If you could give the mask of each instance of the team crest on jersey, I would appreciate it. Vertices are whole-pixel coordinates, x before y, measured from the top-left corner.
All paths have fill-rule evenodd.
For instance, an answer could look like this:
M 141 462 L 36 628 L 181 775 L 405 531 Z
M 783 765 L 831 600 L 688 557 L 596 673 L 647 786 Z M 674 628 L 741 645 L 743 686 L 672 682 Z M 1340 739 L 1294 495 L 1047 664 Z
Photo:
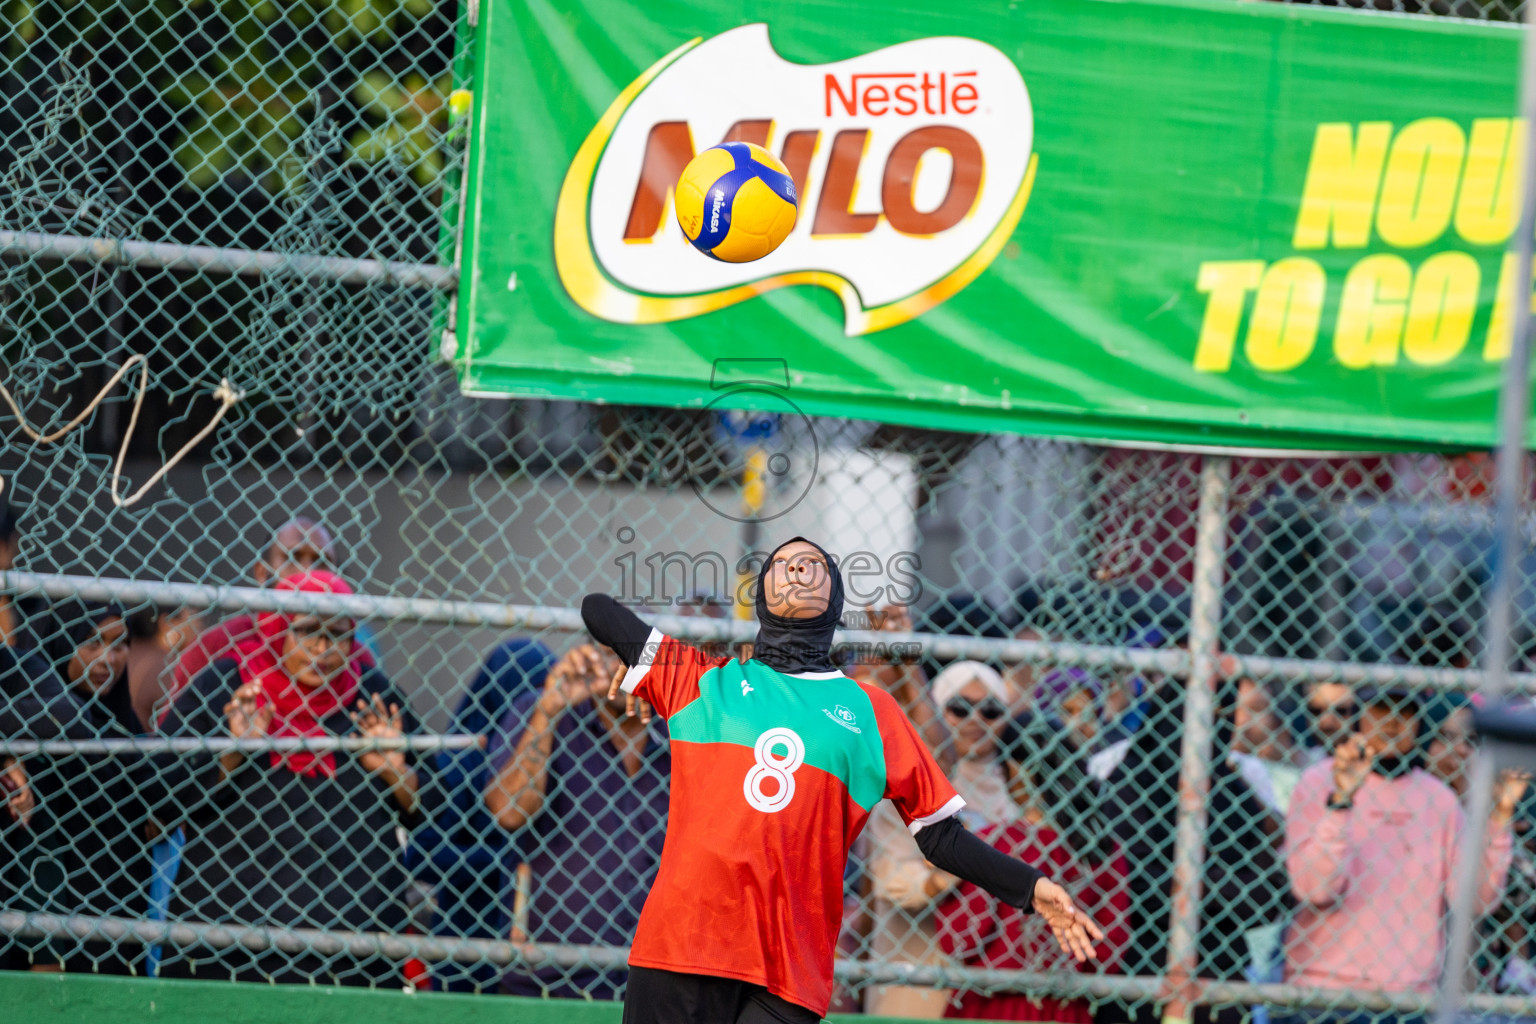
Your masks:
M 843 705 L 838 705 L 833 709 L 822 709 L 825 715 L 838 724 L 856 733 L 861 733 L 861 729 L 856 724 L 856 715 Z

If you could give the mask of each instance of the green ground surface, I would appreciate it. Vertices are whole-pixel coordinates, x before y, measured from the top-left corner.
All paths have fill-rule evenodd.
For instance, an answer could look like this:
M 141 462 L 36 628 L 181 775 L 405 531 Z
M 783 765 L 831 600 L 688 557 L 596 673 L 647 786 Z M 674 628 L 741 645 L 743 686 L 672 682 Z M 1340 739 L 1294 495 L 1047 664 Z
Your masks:
M 449 994 L 409 994 L 397 991 L 301 986 L 272 986 L 210 981 L 178 981 L 0 971 L 0 1020 L 22 1024 L 309 1024 L 357 1024 L 364 1021 L 401 1024 L 619 1024 L 620 1006 L 610 1003 Z M 834 1015 L 831 1021 L 867 1024 L 904 1024 L 900 1019 Z

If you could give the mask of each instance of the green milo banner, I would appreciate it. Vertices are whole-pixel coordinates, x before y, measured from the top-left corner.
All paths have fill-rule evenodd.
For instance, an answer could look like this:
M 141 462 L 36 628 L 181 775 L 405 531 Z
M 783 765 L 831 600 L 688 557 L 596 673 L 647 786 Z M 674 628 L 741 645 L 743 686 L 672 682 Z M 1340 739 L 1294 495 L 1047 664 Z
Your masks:
M 560 7 L 541 0 L 481 0 L 455 359 L 465 391 L 677 406 L 713 405 L 717 359 L 782 360 L 784 395 L 804 412 L 956 430 L 1283 447 L 1480 446 L 1491 444 L 1500 368 L 1508 347 L 1512 269 L 1504 253 L 1514 226 L 1524 125 L 1514 118 L 1519 29 L 1274 4 L 1068 0 L 937 4 L 927 0 L 789 0 L 775 4 L 600 0 Z M 672 186 L 693 154 L 728 138 L 760 143 L 782 159 L 798 186 L 798 222 L 783 246 L 757 263 L 722 264 L 691 249 L 675 221 Z M 749 388 L 722 403 L 751 404 Z

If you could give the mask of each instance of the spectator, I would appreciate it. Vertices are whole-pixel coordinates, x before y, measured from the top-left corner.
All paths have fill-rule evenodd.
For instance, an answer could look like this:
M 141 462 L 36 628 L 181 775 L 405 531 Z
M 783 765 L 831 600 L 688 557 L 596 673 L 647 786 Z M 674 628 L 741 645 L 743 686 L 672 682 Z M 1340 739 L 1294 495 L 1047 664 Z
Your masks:
M 1128 937 L 1125 926 L 1129 905 L 1126 861 L 1099 818 L 1096 785 L 1086 772 L 1082 756 L 1064 737 L 1059 725 L 1033 713 L 1022 720 L 1007 763 L 1012 801 L 1021 809 L 1012 820 L 986 825 L 978 834 L 1007 855 L 1055 865 L 1053 873 L 1095 919 L 1105 934 L 1103 968 L 1113 970 Z M 938 934 L 943 950 L 969 967 L 1040 972 L 1090 968 L 1076 963 L 1054 943 L 1040 917 L 1002 904 L 971 883 L 963 883 L 946 896 L 938 911 Z M 1089 1001 L 1008 993 L 986 995 L 967 989 L 946 1015 L 953 1018 L 1090 1024 L 1093 1016 Z
M 88 737 L 89 733 L 79 718 L 79 707 L 41 648 L 36 628 L 51 621 L 46 600 L 40 596 L 17 598 L 0 591 L 0 736 L 9 739 L 53 740 Z M 43 911 L 47 899 L 67 896 L 61 865 L 38 840 L 41 831 L 53 842 L 57 832 L 46 827 L 46 818 L 37 813 L 38 775 L 58 774 L 43 756 L 24 759 L 0 755 L 0 905 L 26 911 Z M 55 970 L 63 958 L 53 953 L 40 951 L 51 948 L 48 942 L 9 935 L 0 940 L 0 969 L 25 969 L 35 961 Z M 14 509 L 0 501 L 0 570 L 10 570 L 19 551 L 20 534 Z
M 915 845 L 887 804 L 877 804 L 871 822 L 877 829 L 866 828 L 855 841 L 850 853 L 844 904 L 844 923 L 839 938 L 839 953 L 851 959 L 876 951 L 885 956 L 901 942 L 888 927 L 900 912 L 875 891 L 876 854 L 883 856 L 894 846 L 921 860 Z M 943 765 L 952 765 L 955 756 L 948 726 L 934 708 L 923 671 L 915 654 L 898 662 L 882 660 L 854 660 L 844 671 L 851 679 L 889 692 L 911 719 L 929 748 L 938 751 Z M 876 986 L 867 990 L 869 1006 L 911 1004 L 913 1016 L 942 1011 L 944 1003 L 935 989 Z M 869 613 L 870 626 L 882 632 L 909 632 L 914 628 L 908 607 L 892 605 Z M 836 981 L 832 1012 L 856 1013 L 861 1011 L 863 995 Z M 894 826 L 901 834 L 886 834 Z M 931 952 L 931 942 L 923 948 Z
M 950 733 L 930 699 L 925 674 L 914 651 L 900 660 L 855 661 L 847 667 L 846 674 L 858 681 L 876 686 L 890 693 L 917 727 L 926 744 L 937 750 L 947 746 Z M 875 629 L 880 632 L 912 632 L 914 628 L 909 608 L 901 605 L 890 605 L 870 614 Z M 747 643 L 743 661 L 750 657 L 751 645 Z
M 920 619 L 922 632 L 941 633 L 966 637 L 980 637 L 1003 638 L 1010 634 L 1004 615 L 1000 613 L 982 596 L 968 592 L 958 591 L 941 596 L 937 602 L 924 611 Z M 935 678 L 953 659 L 942 661 L 928 654 L 922 660 L 921 665 L 928 679 Z
M 128 616 L 127 687 L 134 714 L 147 728 L 157 724 L 169 708 L 174 682 L 174 669 L 181 655 L 196 639 L 203 624 L 203 614 L 197 609 L 186 606 L 161 606 L 149 605 Z M 149 893 L 147 916 L 153 920 L 165 920 L 185 838 L 184 829 L 163 830 L 157 826 L 153 829 L 151 855 L 154 868 Z M 159 944 L 147 948 L 145 963 L 148 973 L 157 974 L 163 949 Z
M 486 749 L 457 750 L 438 753 L 435 789 L 439 811 L 430 824 L 416 832 L 411 850 L 413 875 L 435 886 L 436 913 L 432 925 L 432 934 L 506 940 L 511 923 L 501 897 L 512 889 L 516 855 L 505 832 L 497 826 L 482 797 L 494 774 Z M 506 748 L 510 740 L 495 731 L 507 708 L 523 695 L 540 691 L 555 659 L 544 645 L 521 637 L 500 642 L 488 654 L 474 676 L 448 727 L 450 733 L 487 735 L 490 751 Z M 439 991 L 476 991 L 494 984 L 500 976 L 492 964 L 459 965 L 445 960 L 433 966 L 433 981 Z
M 262 554 L 255 564 L 252 575 L 258 586 L 268 586 L 290 575 L 328 566 L 333 559 L 333 542 L 329 531 L 312 519 L 297 517 L 281 525 L 262 549 Z M 241 650 L 261 648 L 256 616 L 241 614 L 223 620 L 199 633 L 178 658 L 172 675 L 171 686 L 162 704 L 162 721 L 179 692 L 204 670 L 219 660 L 238 660 Z M 382 662 L 375 640 L 365 624 L 356 623 L 351 634 L 359 671 L 377 668 Z
M 1503 900 L 1481 925 L 1484 955 L 1480 958 L 1484 975 L 1493 981 L 1496 991 L 1536 996 L 1536 964 L 1532 963 L 1530 942 L 1532 910 L 1536 910 L 1536 863 L 1529 846 L 1529 819 L 1523 815 L 1514 818 L 1512 857 Z M 1427 770 L 1453 790 L 1465 806 L 1470 775 L 1470 763 L 1476 752 L 1471 703 L 1464 694 L 1446 691 L 1427 700 L 1422 716 L 1422 727 L 1428 739 L 1424 744 Z
M 1011 694 L 1000 675 L 989 666 L 972 660 L 952 663 L 932 681 L 932 701 L 939 706 L 947 735 L 942 748 L 956 789 L 979 824 L 1011 822 L 1019 812 L 1010 798 L 1000 755 L 1000 733 L 1007 725 Z M 932 915 L 936 900 L 953 889 L 959 879 L 928 864 L 889 800 L 875 806 L 865 830 L 870 842 L 869 870 L 873 881 L 872 951 L 877 960 L 928 965 L 943 963 Z M 943 1017 L 950 991 L 931 987 L 872 986 L 866 997 L 866 1011 L 873 1015 L 927 1019 Z
M 1237 686 L 1223 682 L 1216 692 L 1213 746 L 1197 945 L 1197 977 L 1241 981 L 1250 958 L 1244 932 L 1278 918 L 1283 910 L 1286 886 L 1275 843 L 1280 827 L 1227 756 L 1232 747 Z M 1185 700 L 1185 683 L 1168 677 L 1147 695 L 1145 724 L 1137 732 L 1123 761 L 1107 779 L 1105 813 L 1126 854 L 1132 897 L 1124 972 L 1135 975 L 1162 974 L 1166 970 Z M 1200 1008 L 1194 1012 L 1197 1021 L 1238 1022 L 1246 1007 Z M 1148 1022 L 1156 1018 L 1153 1006 L 1138 1005 L 1132 1019 Z M 1100 1020 L 1115 1020 L 1113 1012 L 1100 1012 Z
M 94 732 L 102 736 L 116 728 L 120 733 L 131 736 L 144 732 L 143 722 L 135 715 L 127 681 L 128 651 L 127 616 L 119 606 L 71 600 L 55 605 L 54 615 L 59 635 L 67 641 L 58 662 L 66 683 Z
M 1314 681 L 1307 684 L 1305 718 L 1301 731 L 1303 748 L 1302 759 L 1304 766 L 1310 766 L 1330 757 L 1336 744 L 1350 734 L 1354 726 L 1356 707 L 1354 693 L 1346 684 L 1322 681 Z
M 1245 678 L 1238 681 L 1238 694 L 1234 717 L 1234 739 L 1229 761 L 1248 783 L 1254 794 L 1277 819 L 1283 821 L 1301 773 L 1283 716 L 1276 711 L 1272 689 L 1254 680 Z M 1248 928 L 1243 934 L 1251 960 L 1244 970 L 1248 980 L 1255 983 L 1280 983 L 1284 977 L 1283 941 L 1288 915 L 1282 915 L 1280 919 Z M 1253 1010 L 1255 1024 L 1268 1024 L 1270 1009 L 1256 1005 Z
M 661 855 L 669 797 L 670 745 L 661 719 L 648 724 L 626 713 L 624 698 L 611 702 L 606 695 L 617 661 L 588 643 L 571 649 L 549 672 L 541 692 L 525 692 L 514 700 L 497 731 L 504 744 L 490 754 L 497 773 L 483 793 L 490 813 L 510 833 L 521 858 L 511 909 L 512 941 L 624 947 L 632 940 L 646 892 L 654 879 Z M 502 979 L 501 991 L 514 995 L 613 1000 L 622 997 L 625 969 L 512 968 Z
M 1108 725 L 1105 738 L 1101 741 L 1100 749 L 1104 750 L 1133 736 L 1143 721 L 1146 694 L 1161 682 L 1166 674 L 1148 667 L 1139 671 L 1118 673 L 1106 697 L 1106 718 Z M 1141 650 L 1155 650 L 1164 648 L 1174 641 L 1163 629 L 1153 626 L 1138 626 L 1129 632 L 1125 643 L 1129 648 Z
M 306 517 L 296 517 L 278 527 L 271 540 L 253 567 L 252 574 L 258 586 L 269 586 L 290 575 L 328 568 L 334 561 L 334 541 L 330 532 L 322 524 Z
M 1421 768 L 1417 752 L 1420 705 L 1415 694 L 1385 689 L 1367 694 L 1357 731 L 1336 746 L 1332 758 L 1308 768 L 1296 789 L 1287 823 L 1287 861 L 1298 906 L 1286 951 L 1287 981 L 1307 987 L 1429 993 L 1438 981 L 1444 947 L 1443 920 L 1453 896 L 1463 814 L 1452 790 Z M 1506 773 L 1500 778 L 1477 894 L 1478 914 L 1487 914 L 1500 900 L 1512 855 L 1511 818 L 1525 787 L 1525 779 Z M 1338 1015 L 1324 1012 L 1288 1015 L 1289 1020 L 1334 1020 Z
M 15 559 L 19 553 L 20 535 L 18 516 L 7 501 L 0 500 L 0 571 L 8 571 L 14 568 Z M 12 647 L 19 632 L 21 617 L 15 609 L 12 596 L 6 592 L 0 592 L 0 646 Z
M 169 705 L 168 694 L 173 687 L 174 668 L 182 653 L 197 639 L 203 614 L 197 609 L 187 606 L 148 606 L 128 615 L 127 677 L 133 710 L 139 721 L 152 724 Z
M 1465 799 L 1470 780 L 1467 770 L 1475 750 L 1471 702 L 1462 693 L 1445 693 L 1432 700 L 1424 710 L 1423 725 L 1427 740 L 1424 744 L 1427 770 L 1451 789 L 1459 799 Z
M 407 917 L 397 827 L 413 828 L 423 820 L 415 758 L 410 751 L 364 750 L 209 754 L 179 757 L 167 769 L 167 803 L 186 817 L 187 838 L 170 917 L 242 925 L 372 932 L 399 932 Z M 256 621 L 257 636 L 234 658 L 220 659 L 196 677 L 178 697 L 164 725 L 170 735 L 238 738 L 401 737 L 419 730 L 406 701 L 354 646 L 350 618 L 265 614 Z M 385 958 L 254 952 L 235 946 L 195 960 L 187 951 L 168 951 L 162 975 L 369 986 L 396 977 L 397 966 Z M 330 572 L 316 570 L 279 579 L 278 590 L 348 595 L 352 588 Z
M 32 825 L 35 800 L 31 778 L 33 770 L 46 770 L 46 762 L 34 758 L 31 766 L 17 757 L 0 755 L 0 906 L 32 911 L 41 910 L 33 885 L 37 852 Z M 69 713 L 60 714 L 57 703 L 68 698 L 47 665 L 34 654 L 0 644 L 0 738 L 60 739 Z M 27 946 L 15 935 L 0 936 L 0 970 L 27 968 Z
M 1011 606 L 1016 624 L 1012 630 L 1012 639 L 1035 642 L 1043 642 L 1049 639 L 1037 626 L 1036 618 L 1041 609 L 1041 598 L 1033 587 L 1025 586 L 1015 596 Z M 1044 671 L 1041 665 L 1025 661 L 1008 666 L 1004 674 L 1005 681 L 1017 694 L 1026 695 L 1033 691 L 1037 677 Z
M 39 807 L 32 824 L 40 850 L 36 868 L 49 880 L 38 884 L 44 908 L 51 913 L 143 918 L 152 867 L 148 841 L 151 819 L 141 792 L 150 766 L 140 755 L 82 752 L 46 759 L 32 781 Z M 63 710 L 66 737 L 81 740 L 125 739 L 145 731 L 133 711 L 126 681 L 126 623 L 121 608 L 72 599 L 55 605 L 51 617 L 56 624 L 49 639 L 71 705 Z M 38 967 L 112 974 L 139 973 L 143 953 L 139 946 L 91 938 L 51 940 L 51 955 L 38 954 Z
M 1293 790 L 1300 777 L 1300 770 L 1295 763 L 1295 752 L 1282 717 L 1275 709 L 1272 689 L 1259 682 L 1246 678 L 1239 680 L 1234 723 L 1235 732 L 1231 759 L 1258 796 L 1281 820 L 1285 816 Z
M 1028 693 L 1028 705 L 1031 711 L 1060 724 L 1073 745 L 1086 756 L 1085 769 L 1093 778 L 1101 781 L 1107 778 L 1121 762 L 1130 748 L 1132 735 L 1121 728 L 1106 730 L 1102 714 L 1108 690 L 1101 679 L 1080 667 L 1053 668 L 1040 677 Z
M 18 597 L 0 590 L 0 646 L 22 649 L 41 649 L 42 642 L 36 631 L 40 619 L 45 625 L 48 620 L 48 602 L 40 593 Z M 20 552 L 19 513 L 7 502 L 0 499 L 0 571 L 9 571 L 15 567 L 15 561 Z
M 1098 677 L 1079 667 L 1053 668 L 1041 677 L 1029 693 L 1028 707 L 1032 713 L 1060 721 L 1076 748 L 1087 753 L 1095 753 L 1102 724 L 1101 714 L 1107 689 Z

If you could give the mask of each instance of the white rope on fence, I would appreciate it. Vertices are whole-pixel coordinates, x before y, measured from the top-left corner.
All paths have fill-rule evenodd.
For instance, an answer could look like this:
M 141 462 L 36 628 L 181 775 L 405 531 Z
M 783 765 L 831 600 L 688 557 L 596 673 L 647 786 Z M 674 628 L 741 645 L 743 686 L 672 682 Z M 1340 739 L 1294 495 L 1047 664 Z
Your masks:
M 31 426 L 9 389 L 0 382 L 0 397 L 10 408 L 24 434 L 40 445 L 56 443 L 85 421 L 98 407 L 135 364 L 141 367 L 139 386 L 134 398 L 128 423 L 111 473 L 109 493 L 115 506 L 125 508 L 137 503 L 143 496 L 215 429 L 230 409 L 244 398 L 244 393 L 234 388 L 226 377 L 213 391 L 213 397 L 219 401 L 219 406 L 207 423 L 175 453 L 130 496 L 124 497 L 118 492 L 121 473 L 147 390 L 149 381 L 148 358 L 142 354 L 135 354 L 126 359 L 116 372 L 76 416 L 62 428 L 46 434 Z M 4 479 L 0 479 L 0 494 L 3 494 Z

